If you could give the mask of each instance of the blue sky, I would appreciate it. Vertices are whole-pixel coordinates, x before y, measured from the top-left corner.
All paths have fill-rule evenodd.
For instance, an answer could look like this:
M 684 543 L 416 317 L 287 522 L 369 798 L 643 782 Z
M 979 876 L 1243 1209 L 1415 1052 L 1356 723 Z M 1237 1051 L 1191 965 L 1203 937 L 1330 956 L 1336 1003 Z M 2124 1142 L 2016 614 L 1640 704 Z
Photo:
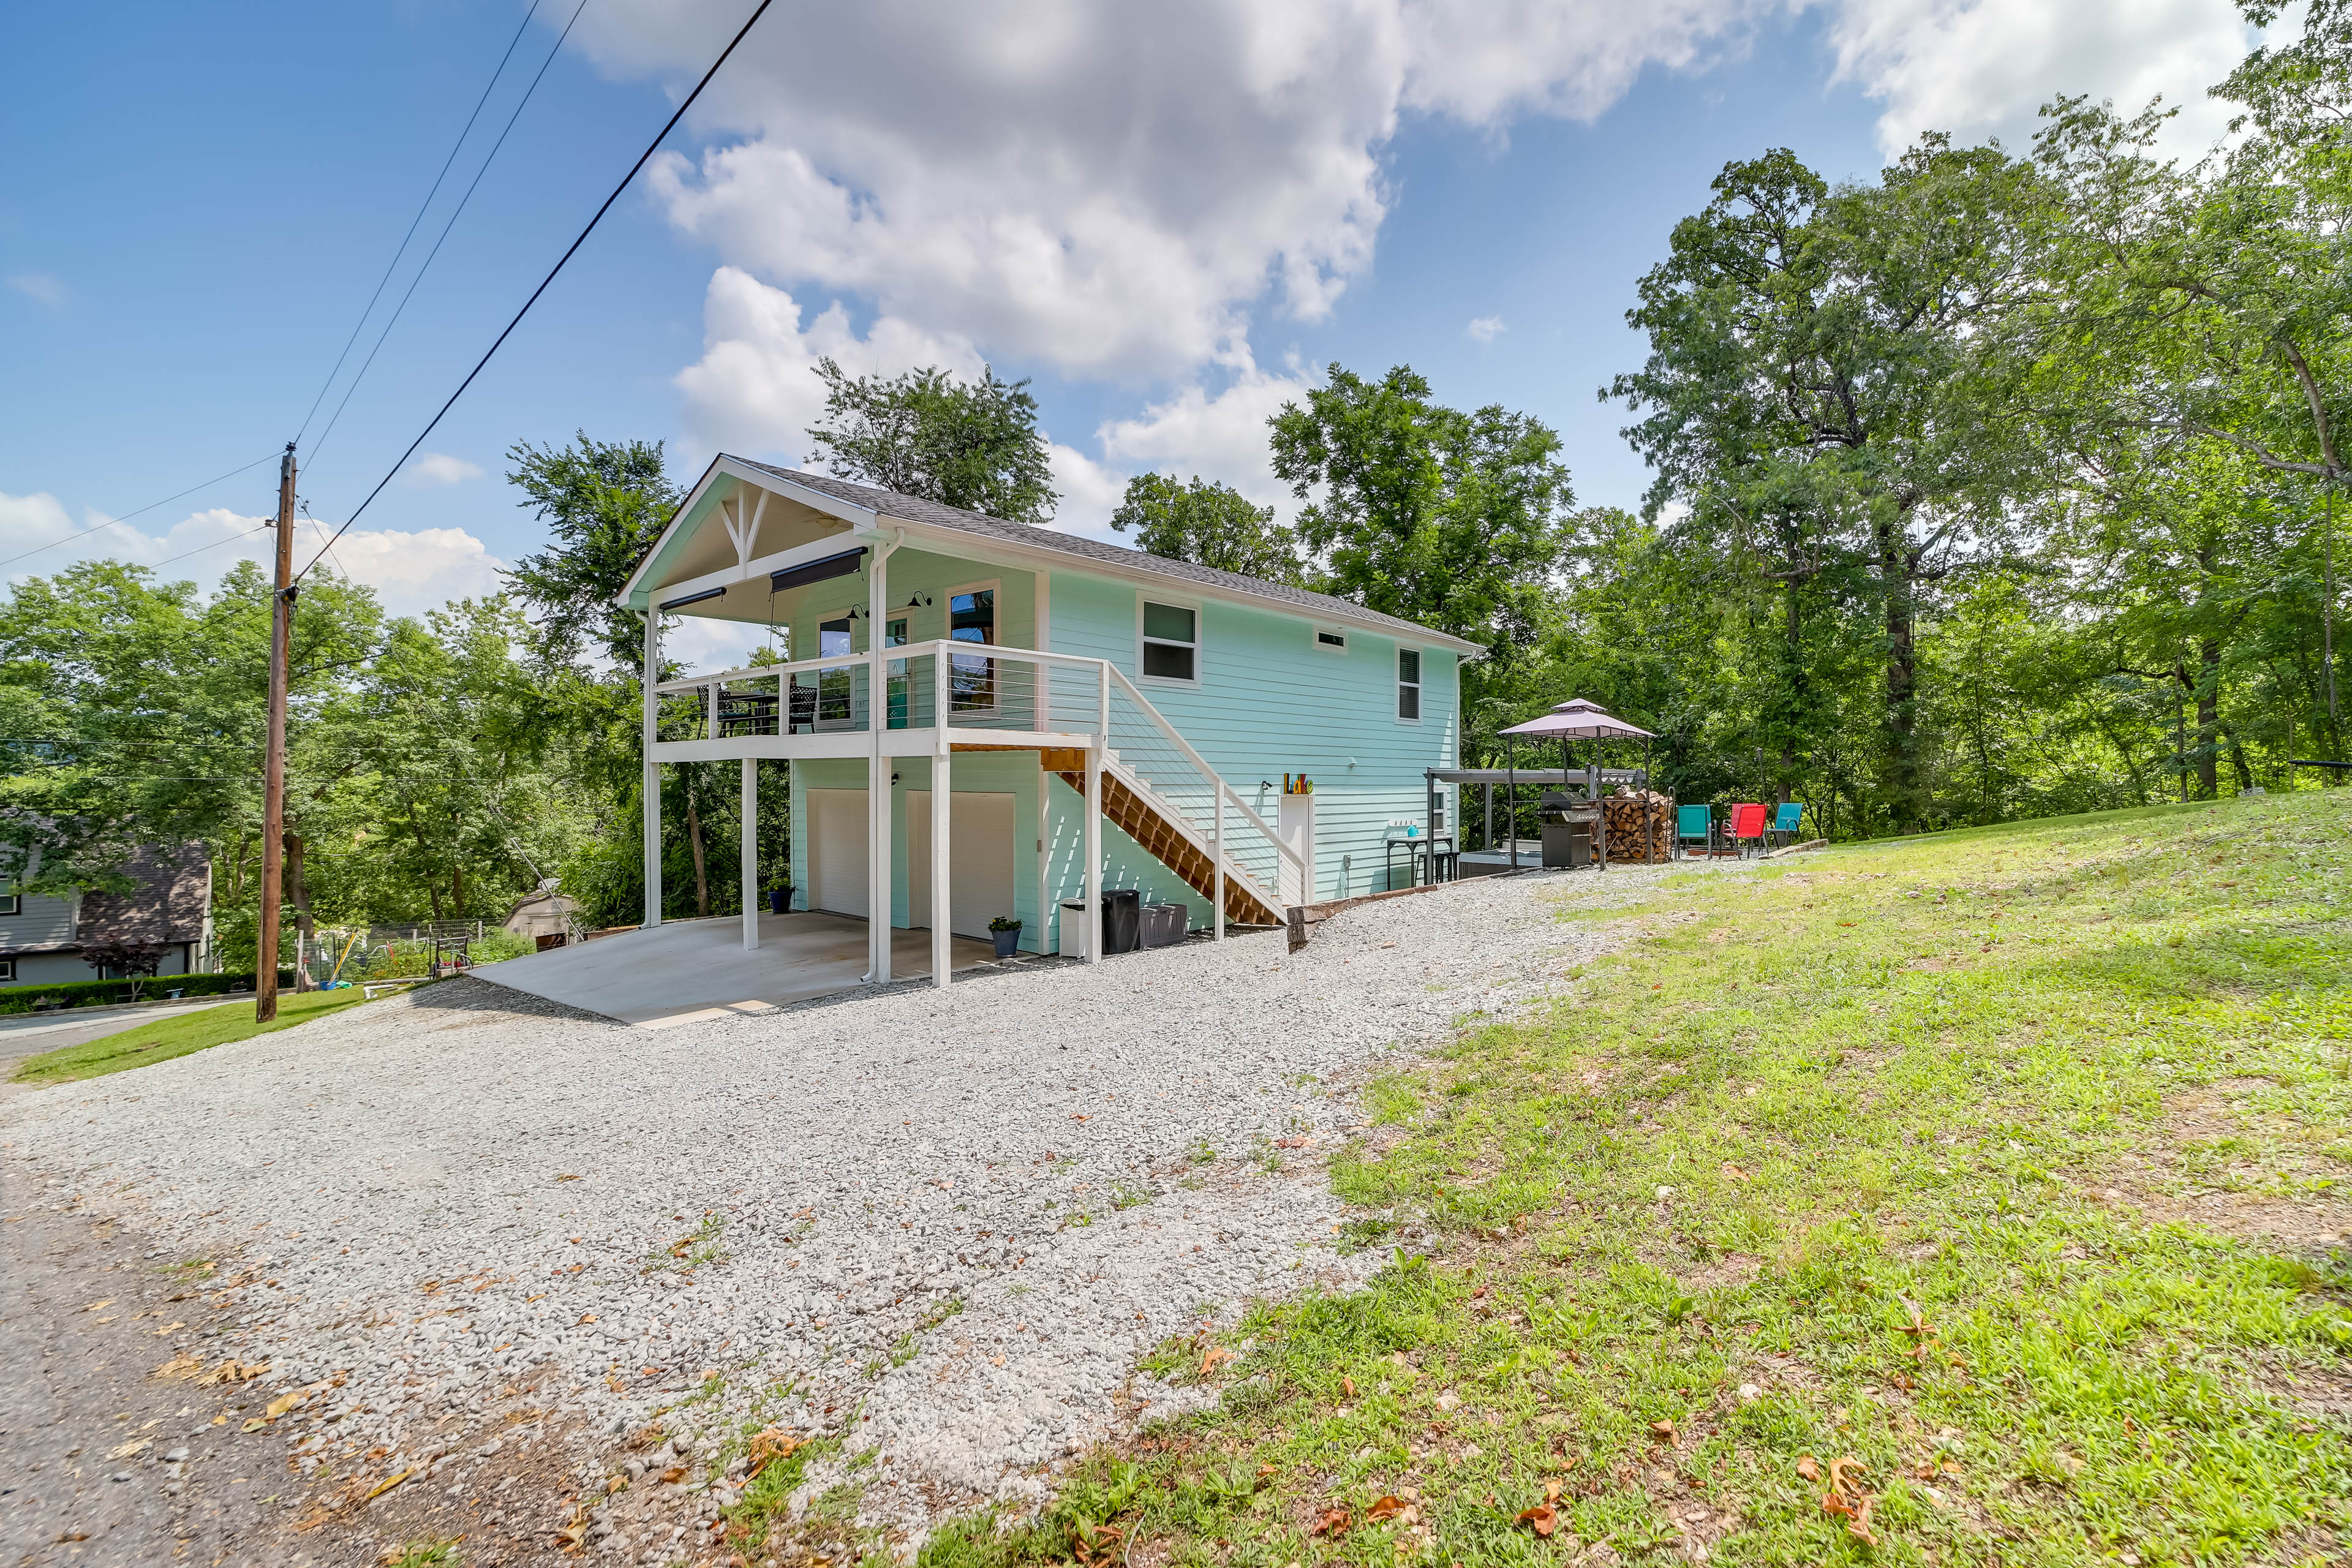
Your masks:
M 439 459 L 394 480 L 337 555 L 403 611 L 484 589 L 539 537 L 500 479 L 509 445 L 591 434 L 666 438 L 688 477 L 718 447 L 798 460 L 816 352 L 866 370 L 938 361 L 1035 378 L 1072 527 L 1097 531 L 1124 477 L 1150 467 L 1224 479 L 1268 500 L 1262 419 L 1331 360 L 1368 372 L 1411 362 L 1451 401 L 1524 408 L 1560 430 L 1581 500 L 1633 505 L 1647 481 L 1595 389 L 1642 354 L 1622 321 L 1635 282 L 1725 161 L 1787 144 L 1831 177 L 1865 176 L 1921 125 L 2020 141 L 2051 90 L 2192 100 L 2185 141 L 2213 128 L 2195 92 L 2227 70 L 2245 41 L 2226 0 L 1843 0 L 1802 6 L 1735 0 L 1480 7 L 1454 0 L 1304 0 L 1278 14 L 1208 1 L 1180 12 L 1088 0 L 992 6 L 898 0 L 841 16 L 782 1 L 670 146 L 684 155 L 630 193 L 425 447 Z M 0 556 L 92 531 L 0 571 L 12 578 L 103 552 L 206 581 L 263 538 L 168 558 L 239 534 L 272 505 L 273 464 L 119 524 L 108 521 L 275 448 L 293 435 L 524 11 L 514 0 L 394 0 L 390 5 L 44 7 L 16 20 L 0 132 L 13 153 L 0 223 Z M 591 0 L 323 447 L 318 438 L 383 319 L 381 307 L 306 437 L 303 493 L 316 517 L 339 522 L 408 443 L 748 9 L 743 0 Z M 394 300 L 577 3 L 551 0 L 534 16 L 387 296 Z

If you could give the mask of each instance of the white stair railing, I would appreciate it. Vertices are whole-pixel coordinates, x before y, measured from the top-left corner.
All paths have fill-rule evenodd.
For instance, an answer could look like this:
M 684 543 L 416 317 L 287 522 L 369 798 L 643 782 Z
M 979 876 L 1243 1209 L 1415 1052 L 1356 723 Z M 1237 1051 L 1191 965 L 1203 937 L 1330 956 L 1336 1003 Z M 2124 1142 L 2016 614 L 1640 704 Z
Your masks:
M 1185 832 L 1231 876 L 1236 876 L 1261 903 L 1278 912 L 1286 907 L 1277 890 L 1284 885 L 1286 862 L 1295 878 L 1303 873 L 1303 857 L 1281 840 L 1275 827 L 1241 798 L 1171 722 L 1116 666 L 1108 666 L 1111 684 L 1109 742 L 1115 756 L 1114 769 L 1171 823 Z

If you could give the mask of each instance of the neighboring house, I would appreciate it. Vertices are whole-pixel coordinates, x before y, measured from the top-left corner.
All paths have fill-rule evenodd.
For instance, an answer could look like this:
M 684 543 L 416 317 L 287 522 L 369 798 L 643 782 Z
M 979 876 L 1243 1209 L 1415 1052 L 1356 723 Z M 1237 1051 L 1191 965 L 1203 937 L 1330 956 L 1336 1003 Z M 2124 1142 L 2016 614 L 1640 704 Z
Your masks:
M 1187 906 L 1192 930 L 1209 928 L 1217 899 L 1235 924 L 1278 924 L 1290 906 L 1372 889 L 1391 823 L 1453 817 L 1450 792 L 1425 775 L 1457 765 L 1459 668 L 1478 645 L 1326 595 L 835 479 L 721 456 L 698 483 L 620 595 L 624 606 L 765 626 L 789 663 L 667 682 L 646 689 L 647 925 L 659 923 L 659 763 L 742 761 L 747 818 L 755 809 L 754 758 L 790 762 L 793 905 L 933 929 L 934 974 L 945 983 L 948 931 L 983 936 L 992 917 L 1020 919 L 1024 950 L 1055 951 L 1063 903 L 1106 887 Z M 889 944 L 878 924 L 868 939 L 873 979 L 888 977 Z M 658 667 L 658 615 L 648 619 L 646 668 Z M 1285 774 L 1312 778 L 1313 795 L 1285 795 Z M 758 940 L 747 876 L 745 943 Z
M 188 974 L 209 966 L 211 949 L 211 872 L 208 856 L 202 843 L 189 843 L 174 852 L 159 846 L 140 847 L 123 869 L 135 884 L 129 892 L 80 891 L 68 895 L 0 893 L 0 984 L 56 984 L 123 976 L 113 973 L 102 973 L 83 960 L 83 946 L 116 942 L 156 942 L 167 947 L 157 975 Z

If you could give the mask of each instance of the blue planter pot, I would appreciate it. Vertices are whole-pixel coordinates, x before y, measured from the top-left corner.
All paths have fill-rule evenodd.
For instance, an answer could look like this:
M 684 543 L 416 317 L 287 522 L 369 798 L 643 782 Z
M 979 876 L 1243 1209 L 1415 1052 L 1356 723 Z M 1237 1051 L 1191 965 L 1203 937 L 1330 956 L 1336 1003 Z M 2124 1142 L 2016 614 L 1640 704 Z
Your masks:
M 790 887 L 772 889 L 770 895 L 771 910 L 779 915 L 789 912 L 793 890 Z
M 1016 927 L 1011 930 L 999 930 L 991 931 L 994 945 L 994 956 L 999 959 L 1010 958 L 1017 954 L 1021 932 L 1020 928 Z

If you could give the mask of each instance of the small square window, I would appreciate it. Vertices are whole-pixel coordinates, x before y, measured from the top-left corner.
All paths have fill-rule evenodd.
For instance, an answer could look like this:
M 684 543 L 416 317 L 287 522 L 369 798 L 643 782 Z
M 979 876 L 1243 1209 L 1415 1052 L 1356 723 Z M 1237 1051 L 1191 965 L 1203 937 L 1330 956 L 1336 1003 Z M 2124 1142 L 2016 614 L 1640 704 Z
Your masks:
M 1397 715 L 1400 721 L 1419 721 L 1421 718 L 1422 682 L 1420 656 L 1417 650 L 1401 648 L 1399 652 L 1398 673 L 1398 705 Z
M 10 891 L 10 893 L 0 893 L 0 916 L 13 916 L 22 913 L 22 901 L 21 895 Z
M 1197 679 L 1198 638 L 1196 612 L 1191 608 L 1149 602 L 1142 604 L 1141 672 L 1148 678 L 1191 682 Z
M 0 959 L 0 983 L 12 982 L 16 979 L 16 961 L 12 959 Z

